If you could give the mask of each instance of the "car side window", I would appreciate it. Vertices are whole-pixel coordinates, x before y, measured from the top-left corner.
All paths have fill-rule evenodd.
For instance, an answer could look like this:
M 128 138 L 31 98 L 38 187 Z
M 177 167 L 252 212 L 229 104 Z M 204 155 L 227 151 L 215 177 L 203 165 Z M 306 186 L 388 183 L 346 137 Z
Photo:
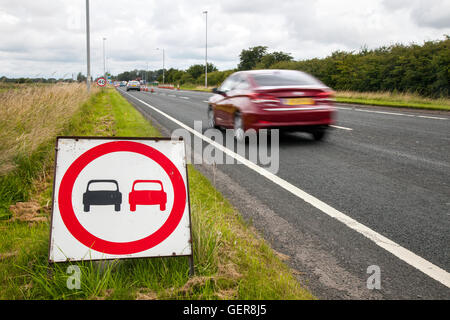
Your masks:
M 240 76 L 238 75 L 232 75 L 226 79 L 222 84 L 220 88 L 220 91 L 227 92 L 234 89 L 236 84 L 236 78 Z
M 241 76 L 236 83 L 234 90 L 235 89 L 244 90 L 249 89 L 250 86 L 246 78 L 245 78 Z

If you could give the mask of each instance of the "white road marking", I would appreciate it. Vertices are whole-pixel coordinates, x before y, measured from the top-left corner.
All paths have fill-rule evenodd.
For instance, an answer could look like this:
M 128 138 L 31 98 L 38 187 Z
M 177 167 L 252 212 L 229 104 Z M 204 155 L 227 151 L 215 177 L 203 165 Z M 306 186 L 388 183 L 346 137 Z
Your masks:
M 336 110 L 337 109 L 362 112 L 373 113 L 391 115 L 403 116 L 410 117 L 414 117 L 430 119 L 441 120 L 448 120 L 448 118 L 442 117 L 427 116 L 421 115 L 417 115 L 401 113 L 393 112 L 381 111 L 371 110 L 367 110 L 355 108 L 341 107 L 335 106 Z
M 443 120 L 447 120 L 447 118 L 442 117 L 426 116 L 418 116 L 416 117 L 431 119 Z
M 252 162 L 202 134 L 155 107 L 125 92 L 128 95 L 156 112 L 160 114 L 204 141 L 210 144 L 249 168 L 313 206 L 329 216 L 341 222 L 351 229 L 361 234 L 375 243 L 375 244 L 389 252 L 408 264 L 449 288 L 450 288 L 450 273 L 426 260 L 396 243 L 341 212 L 276 175 Z
M 189 97 L 181 96 L 180 97 L 180 98 L 185 99 L 191 99 Z
M 169 96 L 173 97 L 177 97 L 175 96 L 177 95 L 169 94 Z
M 208 101 L 204 101 L 202 102 L 209 103 L 209 101 Z
M 343 126 L 329 125 L 334 128 L 341 129 L 349 131 L 350 131 L 354 130 L 352 128 L 342 127 Z

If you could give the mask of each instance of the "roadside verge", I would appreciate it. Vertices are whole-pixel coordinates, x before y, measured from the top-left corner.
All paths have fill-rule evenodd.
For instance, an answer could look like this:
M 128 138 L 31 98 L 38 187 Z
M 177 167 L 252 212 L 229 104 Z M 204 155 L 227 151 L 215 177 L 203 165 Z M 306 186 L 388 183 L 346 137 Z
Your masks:
M 0 298 L 5 299 L 191 299 L 315 299 L 310 293 L 300 286 L 290 269 L 280 259 L 278 254 L 245 223 L 237 212 L 220 193 L 216 191 L 209 181 L 190 165 L 189 169 L 194 257 L 196 276 L 188 278 L 189 266 L 186 258 L 152 259 L 117 261 L 104 265 L 91 262 L 77 263 L 81 271 L 81 290 L 69 290 L 66 285 L 68 264 L 57 264 L 50 279 L 47 274 L 47 254 L 52 177 L 50 165 L 45 165 L 46 171 L 35 182 L 36 187 L 27 201 L 11 206 L 11 211 L 31 210 L 39 219 L 35 221 L 12 219 L 1 221 L 0 262 Z M 63 131 L 64 135 L 138 136 L 160 136 L 155 128 L 121 96 L 115 90 L 106 89 L 96 95 L 80 109 Z M 52 146 L 54 141 L 46 144 Z

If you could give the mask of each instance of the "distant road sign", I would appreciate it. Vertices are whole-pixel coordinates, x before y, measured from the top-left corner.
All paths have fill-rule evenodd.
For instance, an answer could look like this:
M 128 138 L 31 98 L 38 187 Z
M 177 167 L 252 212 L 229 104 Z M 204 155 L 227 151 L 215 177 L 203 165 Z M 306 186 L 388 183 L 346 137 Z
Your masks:
M 166 256 L 192 256 L 190 221 L 190 213 L 188 195 L 185 147 L 183 140 L 162 139 L 57 137 L 57 147 L 49 257 L 50 262 Z
M 106 84 L 106 79 L 103 77 L 101 77 L 97 79 L 97 85 L 98 85 L 102 87 L 104 87 Z

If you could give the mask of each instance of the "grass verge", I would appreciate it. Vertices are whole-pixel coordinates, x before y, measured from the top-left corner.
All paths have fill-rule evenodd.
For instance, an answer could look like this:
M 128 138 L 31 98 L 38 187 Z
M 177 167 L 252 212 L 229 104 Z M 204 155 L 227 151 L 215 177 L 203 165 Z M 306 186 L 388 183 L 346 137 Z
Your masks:
M 14 213 L 12 219 L 0 221 L 0 299 L 315 299 L 312 295 L 299 285 L 292 272 L 278 257 L 276 253 L 242 220 L 240 216 L 207 179 L 189 165 L 189 176 L 194 254 L 196 273 L 194 277 L 188 277 L 189 267 L 186 257 L 122 260 L 105 263 L 85 262 L 76 263 L 81 273 L 81 288 L 77 290 L 67 289 L 68 263 L 56 264 L 51 277 L 47 273 L 47 259 L 49 224 L 52 183 L 51 165 L 53 157 L 40 159 L 45 173 L 33 180 L 34 186 L 29 201 L 12 205 L 11 209 Z M 122 97 L 114 89 L 107 89 L 93 96 L 72 118 L 61 132 L 66 135 L 138 136 L 159 136 L 158 132 Z M 42 146 L 51 149 L 55 141 Z
M 366 105 L 384 106 L 388 107 L 405 108 L 426 109 L 431 110 L 450 111 L 450 99 L 444 98 L 436 99 L 426 98 L 416 94 L 408 93 L 376 92 L 365 92 L 343 91 L 336 91 L 336 101 L 342 103 L 346 103 Z M 204 88 L 204 86 L 184 85 L 179 88 L 185 90 L 196 91 L 211 92 L 213 87 Z
M 207 92 L 211 92 L 211 90 L 215 87 L 210 87 L 204 88 L 206 87 L 202 86 L 193 85 L 186 84 L 179 87 L 181 88 L 179 89 L 183 90 L 198 91 Z
M 406 93 L 376 92 L 363 92 L 341 91 L 336 92 L 336 102 L 359 104 L 366 105 L 389 106 L 387 107 L 407 108 L 426 109 L 433 110 L 450 111 L 450 99 L 446 98 L 434 99 L 422 97 L 416 94 Z

